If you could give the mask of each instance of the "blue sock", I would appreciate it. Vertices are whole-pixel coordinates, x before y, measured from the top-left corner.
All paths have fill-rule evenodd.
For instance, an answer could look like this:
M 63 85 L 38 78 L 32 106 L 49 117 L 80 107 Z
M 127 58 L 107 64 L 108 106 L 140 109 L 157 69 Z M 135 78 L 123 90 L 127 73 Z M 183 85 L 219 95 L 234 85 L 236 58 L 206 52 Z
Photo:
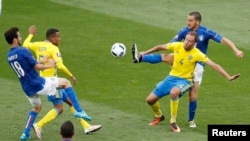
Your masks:
M 66 92 L 74 107 L 77 112 L 81 112 L 84 110 L 81 108 L 76 95 L 73 88 L 71 87 L 69 87 L 65 89 L 65 93 Z
M 146 62 L 151 63 L 153 64 L 162 62 L 162 59 L 161 54 L 147 54 L 143 56 L 142 57 L 142 62 Z
M 30 111 L 28 115 L 28 117 L 26 125 L 24 131 L 25 134 L 28 138 L 30 135 L 30 131 L 32 126 L 36 119 L 37 115 L 37 113 L 33 111 Z
M 58 93 L 60 93 L 60 96 L 63 100 L 65 103 L 68 99 L 68 97 L 66 92 L 65 89 L 58 89 Z
M 189 120 L 187 121 L 191 121 L 194 120 L 195 115 L 197 107 L 197 100 L 196 100 L 192 102 L 189 102 Z

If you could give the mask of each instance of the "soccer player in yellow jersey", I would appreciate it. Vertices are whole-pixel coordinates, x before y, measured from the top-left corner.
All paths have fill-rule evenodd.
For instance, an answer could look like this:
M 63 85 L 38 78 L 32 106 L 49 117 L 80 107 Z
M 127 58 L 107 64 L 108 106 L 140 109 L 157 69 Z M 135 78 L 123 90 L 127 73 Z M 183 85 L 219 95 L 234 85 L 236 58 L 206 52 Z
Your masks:
M 40 75 L 44 77 L 50 77 L 57 76 L 57 69 L 61 70 L 63 72 L 69 77 L 71 78 L 75 85 L 76 83 L 76 79 L 74 75 L 70 72 L 64 64 L 58 47 L 60 40 L 60 33 L 58 29 L 52 28 L 47 30 L 46 35 L 46 39 L 45 41 L 35 42 L 31 42 L 32 37 L 33 37 L 36 32 L 36 27 L 34 26 L 30 26 L 29 30 L 29 34 L 27 38 L 25 40 L 23 46 L 31 50 L 36 54 L 37 60 L 39 60 L 45 57 L 51 58 L 55 60 L 56 64 L 55 67 L 48 69 L 49 70 L 40 71 Z M 50 96 L 48 96 L 48 100 L 52 102 L 54 106 L 54 108 L 49 111 L 41 120 L 34 124 L 33 123 L 33 127 L 35 130 L 38 138 L 41 138 L 41 130 L 43 126 L 54 119 L 63 112 L 63 102 L 67 103 L 70 107 L 70 111 L 73 113 L 75 112 L 75 108 L 71 105 L 75 103 L 74 102 L 70 100 L 68 95 L 67 94 L 64 89 L 58 89 L 56 95 Z M 98 130 L 103 126 L 100 125 L 90 125 L 88 122 L 81 118 L 77 118 L 84 129 L 86 134 L 97 131 Z
M 154 47 L 144 52 L 146 54 L 158 51 L 164 50 L 168 50 L 173 51 L 174 56 L 173 65 L 169 74 L 164 80 L 157 84 L 156 88 L 150 93 L 146 99 L 147 102 L 151 107 L 155 115 L 155 119 L 159 120 L 160 116 L 164 118 L 162 113 L 160 109 L 158 100 L 167 95 L 170 95 L 171 100 L 172 104 L 171 103 L 172 109 L 170 106 L 171 116 L 170 123 L 170 127 L 173 132 L 179 132 L 181 131 L 176 122 L 176 117 L 177 113 L 173 113 L 177 107 L 178 102 L 180 97 L 192 87 L 193 75 L 196 63 L 198 62 L 202 62 L 206 64 L 211 67 L 222 75 L 230 81 L 235 79 L 241 76 L 238 74 L 230 76 L 222 67 L 211 60 L 203 53 L 198 49 L 195 46 L 197 39 L 197 33 L 194 31 L 190 31 L 187 35 L 184 42 L 177 42 L 160 45 Z M 136 45 L 134 44 L 132 48 L 133 57 L 138 51 Z
M 217 32 L 201 24 L 202 18 L 202 16 L 200 12 L 196 11 L 191 11 L 187 16 L 187 26 L 181 29 L 180 30 L 170 42 L 182 41 L 185 39 L 186 35 L 189 31 L 196 31 L 198 36 L 198 39 L 196 43 L 196 47 L 201 50 L 204 54 L 207 54 L 210 40 L 226 45 L 229 49 L 231 49 L 238 58 L 243 58 L 244 54 L 244 52 L 237 48 L 235 44 L 229 39 L 223 36 Z M 194 72 L 194 79 L 193 77 L 194 84 L 190 90 L 189 93 L 188 119 L 188 123 L 190 128 L 196 128 L 195 117 L 198 105 L 198 99 L 197 101 L 198 91 L 202 82 L 204 70 L 205 65 L 199 62 L 198 64 L 197 62 L 196 68 Z M 148 54 L 144 55 L 142 51 L 140 55 L 144 57 L 135 56 L 132 61 L 135 63 L 145 62 L 153 64 L 164 62 L 170 65 L 172 65 L 173 61 L 173 55 L 171 54 Z M 159 122 L 163 121 L 163 117 L 162 117 L 157 120 L 154 120 L 151 125 L 154 126 L 158 124 Z

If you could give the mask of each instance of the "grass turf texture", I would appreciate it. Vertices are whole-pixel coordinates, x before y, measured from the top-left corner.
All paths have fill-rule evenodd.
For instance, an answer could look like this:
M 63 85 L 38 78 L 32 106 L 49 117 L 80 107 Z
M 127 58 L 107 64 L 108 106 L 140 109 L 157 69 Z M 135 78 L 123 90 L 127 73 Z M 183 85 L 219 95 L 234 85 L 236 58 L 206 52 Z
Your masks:
M 131 141 L 171 140 L 180 141 L 207 141 L 207 124 L 249 124 L 249 111 L 247 107 L 249 102 L 248 65 L 249 56 L 248 43 L 249 32 L 247 28 L 249 13 L 245 7 L 250 4 L 247 0 L 236 1 L 228 0 L 203 2 L 196 0 L 191 4 L 187 1 L 178 2 L 170 1 L 163 1 L 154 2 L 138 0 L 134 1 L 111 0 L 107 1 L 99 0 L 100 1 L 74 0 L 68 1 L 64 0 L 38 1 L 19 1 L 9 0 L 3 2 L 2 14 L 0 18 L 1 33 L 11 26 L 19 26 L 24 40 L 28 34 L 27 30 L 30 25 L 35 24 L 39 29 L 33 41 L 44 40 L 46 28 L 55 27 L 60 29 L 62 38 L 60 47 L 65 63 L 77 78 L 78 82 L 75 88 L 82 105 L 92 118 L 91 124 L 102 124 L 103 128 L 98 132 L 89 136 L 84 134 L 78 122 L 74 119 L 65 105 L 65 112 L 55 120 L 43 128 L 43 140 L 60 140 L 59 129 L 62 122 L 69 119 L 73 121 L 76 129 L 74 140 Z M 211 42 L 208 54 L 210 58 L 219 63 L 231 74 L 240 72 L 241 76 L 237 81 L 229 82 L 211 69 L 206 66 L 202 85 L 199 92 L 199 105 L 196 120 L 198 127 L 194 129 L 190 129 L 187 124 L 187 94 L 181 100 L 178 115 L 178 123 L 182 130 L 180 134 L 172 133 L 169 128 L 169 96 L 161 100 L 162 109 L 168 119 L 155 128 L 147 125 L 153 118 L 151 110 L 145 102 L 145 98 L 158 82 L 166 76 L 170 69 L 166 64 L 133 64 L 131 60 L 130 47 L 132 43 L 136 43 L 140 49 L 144 50 L 158 44 L 165 43 L 170 40 L 181 27 L 185 26 L 187 13 L 194 10 L 200 10 L 203 16 L 203 24 L 216 30 L 234 41 L 245 53 L 244 59 L 240 60 L 225 46 Z M 0 140 L 18 140 L 22 132 L 25 123 L 27 112 L 31 108 L 22 91 L 14 73 L 10 70 L 5 57 L 9 47 L 1 37 L 0 42 L 1 49 L 0 56 L 1 71 L 0 76 L 2 98 L 0 106 L 1 110 L 0 123 L 2 129 L 0 133 Z M 123 42 L 127 47 L 127 54 L 122 58 L 114 58 L 110 52 L 111 45 L 116 42 Z M 39 120 L 52 106 L 43 96 L 43 112 L 38 116 Z M 37 140 L 33 131 L 31 131 L 31 140 Z M 231 9 L 242 9 L 238 12 Z

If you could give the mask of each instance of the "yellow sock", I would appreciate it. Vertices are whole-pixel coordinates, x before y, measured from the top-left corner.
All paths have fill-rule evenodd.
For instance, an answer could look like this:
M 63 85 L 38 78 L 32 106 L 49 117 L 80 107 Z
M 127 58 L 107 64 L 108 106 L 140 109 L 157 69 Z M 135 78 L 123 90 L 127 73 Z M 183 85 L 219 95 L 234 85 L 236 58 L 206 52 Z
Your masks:
M 80 123 L 83 128 L 86 129 L 90 127 L 90 124 L 88 122 L 81 118 L 77 118 L 77 119 Z M 75 111 L 74 107 L 72 106 L 69 108 L 71 113 L 74 113 Z
M 155 117 L 159 117 L 158 118 L 162 116 L 162 111 L 161 113 L 159 101 L 158 100 L 155 104 L 151 105 L 151 107 L 155 115 Z
M 58 116 L 58 112 L 57 109 L 53 108 L 55 109 L 51 109 L 42 119 L 37 122 L 37 126 L 40 128 L 41 128 L 49 122 L 56 118 Z
M 172 100 L 171 98 L 170 102 L 170 106 L 171 116 L 170 123 L 176 122 L 177 113 L 179 102 L 179 100 Z

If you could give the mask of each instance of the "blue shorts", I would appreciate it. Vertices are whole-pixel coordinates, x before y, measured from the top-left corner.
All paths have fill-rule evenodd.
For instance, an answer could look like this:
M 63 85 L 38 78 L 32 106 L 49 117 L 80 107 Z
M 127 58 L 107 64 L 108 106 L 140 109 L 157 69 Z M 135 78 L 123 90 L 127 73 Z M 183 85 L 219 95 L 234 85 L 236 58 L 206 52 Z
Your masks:
M 179 97 L 180 97 L 187 91 L 191 88 L 193 84 L 189 81 L 185 79 L 173 76 L 167 76 L 164 80 L 158 83 L 156 87 L 153 91 L 154 94 L 159 98 L 161 98 L 167 95 L 169 95 L 172 88 L 177 87 L 181 90 L 181 93 Z
M 51 96 L 48 96 L 48 101 L 50 101 L 55 105 L 60 104 L 64 103 L 62 102 L 67 100 L 67 95 L 64 89 L 58 89 L 56 92 L 56 94 Z

